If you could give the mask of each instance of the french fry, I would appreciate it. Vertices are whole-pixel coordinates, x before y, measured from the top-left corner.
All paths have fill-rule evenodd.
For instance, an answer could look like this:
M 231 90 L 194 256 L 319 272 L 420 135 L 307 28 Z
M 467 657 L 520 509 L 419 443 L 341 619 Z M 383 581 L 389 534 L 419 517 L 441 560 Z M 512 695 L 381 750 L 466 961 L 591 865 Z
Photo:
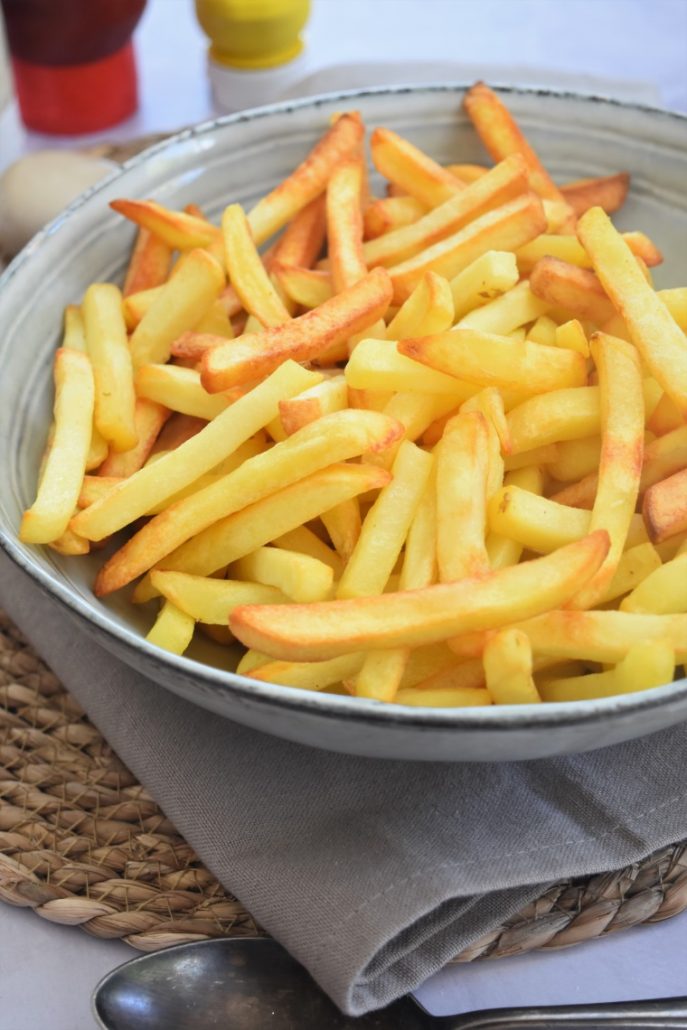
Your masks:
M 87 354 L 87 347 L 83 322 L 79 305 L 67 305 L 64 314 L 64 333 L 62 343 L 63 348 L 75 350 Z M 90 471 L 99 467 L 108 455 L 108 444 L 94 423 L 92 429 L 89 450 L 86 462 L 86 471 Z
M 368 240 L 374 239 L 384 234 L 411 224 L 428 211 L 428 207 L 410 196 L 391 196 L 373 201 L 365 209 L 363 216 L 364 238 Z
M 337 586 L 336 593 L 337 598 L 359 598 L 382 592 L 400 553 L 432 468 L 433 458 L 407 440 L 400 447 L 393 466 L 391 482 L 383 489 L 364 521 L 360 535 Z
M 643 458 L 644 416 L 641 369 L 637 350 L 625 341 L 602 333 L 592 335 L 590 344 L 599 379 L 602 442 L 597 491 L 591 515 L 590 530 L 604 529 L 608 532 L 611 543 L 608 555 L 597 573 L 574 599 L 574 607 L 592 608 L 604 594 L 614 575 L 626 542 L 638 496 Z
M 290 315 L 273 285 L 253 241 L 247 219 L 240 204 L 230 204 L 224 211 L 222 217 L 222 230 L 225 248 L 227 272 L 232 285 L 247 312 L 255 316 L 264 327 L 279 326 L 290 320 Z M 183 330 L 193 328 L 188 324 Z
M 524 704 L 539 703 L 541 699 L 532 675 L 533 666 L 531 645 L 528 636 L 519 629 L 505 628 L 491 635 L 484 649 L 483 658 L 487 689 L 494 703 L 499 704 Z
M 504 458 L 504 469 L 506 473 L 519 470 L 526 467 L 533 466 L 546 465 L 556 461 L 558 453 L 558 445 L 551 444 L 517 454 L 507 454 Z
M 97 429 L 115 451 L 127 451 L 136 445 L 137 440 L 135 424 L 135 399 L 132 364 L 121 307 L 121 294 L 117 286 L 97 282 L 88 288 L 83 299 L 82 310 L 88 353 L 91 362 L 95 387 L 95 399 L 94 418 Z
M 87 356 L 75 350 L 62 348 L 56 352 L 54 368 L 55 393 L 53 438 L 40 478 L 35 499 L 30 508 L 24 512 L 20 527 L 20 539 L 28 543 L 48 543 L 62 537 L 75 510 L 85 470 L 90 443 L 94 404 L 93 372 Z
M 378 489 L 389 483 L 390 475 L 386 471 L 372 466 L 352 465 L 332 465 L 218 522 L 170 554 L 159 566 L 163 569 L 171 569 L 204 576 L 212 573 L 282 535 L 293 531 L 345 500 L 373 489 Z M 134 599 L 141 603 L 156 595 L 147 576 L 136 589 Z
M 586 507 L 591 509 L 594 502 L 598 480 L 598 470 L 601 452 L 601 437 L 597 434 L 586 438 L 557 443 L 557 455 L 554 461 L 547 464 L 547 470 L 555 479 L 565 482 L 570 482 L 571 486 L 551 495 L 555 501 L 575 507 Z M 588 488 L 582 488 L 587 479 L 591 480 Z
M 397 424 L 378 413 L 345 411 L 332 414 L 310 424 L 270 450 L 255 456 L 227 475 L 171 506 L 148 522 L 107 561 L 98 574 L 95 586 L 96 595 L 102 596 L 120 588 L 146 571 L 181 545 L 219 520 L 334 462 L 357 456 L 369 450 L 384 449 L 399 437 L 401 430 Z M 100 504 L 104 508 L 118 491 L 123 491 L 133 478 L 118 485 Z M 98 505 L 94 505 L 79 514 L 73 522 L 85 519 Z M 159 461 L 153 470 L 161 468 Z
M 255 244 L 259 246 L 323 192 L 333 170 L 341 161 L 357 152 L 361 146 L 364 134 L 364 125 L 357 115 L 348 113 L 341 116 L 315 146 L 300 165 L 284 180 L 252 208 L 248 215 L 248 221 Z
M 325 204 L 325 195 L 316 198 L 295 214 L 274 246 L 267 263 L 270 272 L 277 262 L 287 266 L 310 268 L 318 257 L 324 244 L 326 229 Z
M 261 547 L 238 561 L 230 571 L 230 575 L 235 575 L 241 580 L 246 580 L 275 587 L 292 600 L 305 603 L 312 601 L 325 600 L 331 593 L 333 582 L 333 571 L 331 567 L 317 559 L 301 553 L 273 547 Z M 262 603 L 259 601 L 245 601 L 242 603 Z M 155 578 L 153 574 L 152 579 L 155 585 Z
M 400 353 L 435 369 L 481 387 L 493 386 L 525 395 L 582 385 L 586 382 L 586 363 L 580 354 L 526 342 L 519 343 L 504 337 L 469 329 L 455 329 L 451 332 L 419 338 L 399 341 L 396 346 Z
M 193 619 L 169 601 L 165 601 L 153 626 L 145 638 L 150 643 L 178 655 L 183 654 L 192 640 L 195 624 Z
M 127 331 L 132 333 L 154 302 L 162 295 L 163 284 L 143 290 L 132 293 L 122 299 L 122 309 Z
M 511 453 L 519 453 L 535 448 L 562 441 L 578 440 L 598 433 L 600 424 L 600 405 L 599 386 L 582 386 L 552 391 L 528 398 L 509 412 L 506 417 L 511 444 Z
M 647 419 L 647 428 L 658 436 L 664 435 L 678 428 L 684 424 L 684 417 L 672 398 L 666 393 L 662 393 L 652 413 Z
M 687 553 L 683 544 L 679 549 L 676 557 L 664 564 L 660 563 L 660 557 L 656 554 L 658 561 L 621 602 L 619 610 L 628 612 L 662 614 L 687 613 Z
M 547 346 L 557 346 L 556 333 L 556 324 L 554 320 L 546 315 L 543 315 L 538 318 L 527 332 L 525 338 L 532 342 L 543 344 Z
M 237 398 L 231 393 L 209 394 L 201 384 L 200 375 L 197 371 L 177 365 L 159 364 L 145 364 L 138 369 L 135 376 L 136 391 L 139 397 L 165 405 L 168 409 L 209 421 L 213 419 L 228 407 Z
M 455 416 L 449 421 L 437 450 L 437 552 L 439 581 L 444 583 L 481 575 L 489 570 L 489 562 L 485 546 L 487 483 L 489 470 L 488 433 L 486 418 L 479 412 L 469 412 Z
M 439 241 L 413 257 L 391 267 L 389 271 L 393 285 L 393 303 L 402 303 L 410 294 L 417 283 L 425 272 L 432 271 L 451 279 L 486 252 L 493 250 L 515 250 L 546 230 L 546 222 L 541 203 L 534 194 L 526 193 L 478 217 L 457 232 Z
M 310 556 L 327 565 L 331 568 L 335 578 L 339 578 L 343 568 L 341 560 L 334 550 L 326 544 L 310 529 L 306 526 L 301 526 L 280 535 L 272 541 L 274 546 L 281 547 Z
M 652 644 L 639 643 L 632 646 L 618 664 L 612 670 L 573 677 L 548 679 L 541 689 L 543 698 L 551 702 L 584 700 L 642 691 L 672 682 L 675 665 L 675 652 L 667 641 L 658 641 Z
M 533 294 L 527 282 L 524 281 L 505 293 L 465 315 L 458 323 L 459 328 L 473 329 L 505 336 L 521 326 L 533 321 L 546 313 L 548 305 Z
M 661 557 L 655 547 L 651 543 L 645 542 L 628 549 L 622 554 L 615 573 L 599 603 L 604 605 L 632 591 L 658 568 L 661 567 Z M 625 610 L 621 602 L 620 609 Z
M 601 208 L 592 208 L 581 217 L 577 235 L 589 256 L 602 285 L 615 307 L 625 320 L 632 339 L 648 369 L 674 402 L 683 416 L 687 416 L 687 340 L 662 301 L 644 279 L 629 248 Z
M 329 270 L 334 293 L 339 293 L 360 281 L 368 272 L 362 244 L 363 229 L 361 208 L 363 179 L 363 163 L 360 155 L 354 155 L 339 163 L 333 171 L 327 184 L 326 211 Z
M 272 266 L 272 273 L 276 278 L 280 286 L 292 301 L 309 309 L 313 309 L 332 297 L 332 284 L 329 272 L 312 269 L 286 265 L 275 262 Z
M 456 406 L 455 397 L 447 397 L 439 395 L 404 392 L 396 392 L 382 409 L 386 415 L 398 421 L 403 427 L 403 439 L 415 441 L 434 423 L 439 419 L 455 412 Z M 390 468 L 401 442 L 381 454 L 368 456 L 365 460 L 369 460 L 386 468 Z
M 544 234 L 518 249 L 516 256 L 521 274 L 528 274 L 538 261 L 547 256 L 553 257 L 582 268 L 592 268 L 592 263 L 586 251 L 573 235 Z M 661 263 L 663 259 L 661 252 L 651 240 L 642 232 L 626 232 L 622 237 L 634 255 L 642 258 L 648 267 L 653 267 Z
M 467 163 L 469 164 L 461 163 L 463 164 L 450 164 L 446 166 L 447 170 L 467 185 L 475 181 L 485 175 L 490 170 L 487 166 Z
M 429 271 L 422 278 L 409 297 L 399 309 L 387 327 L 386 336 L 387 340 L 396 340 L 411 336 L 428 335 L 449 329 L 454 320 L 454 306 L 450 286 L 447 280 Z
M 523 621 L 513 621 L 513 625 L 528 635 L 535 656 L 546 656 L 559 659 L 576 659 L 604 663 L 618 664 L 638 641 L 651 646 L 666 642 L 674 649 L 677 662 L 681 664 L 687 657 L 687 615 L 647 615 L 611 610 L 575 611 L 576 610 L 554 610 Z M 480 657 L 490 633 L 478 632 L 457 636 L 448 642 L 454 653 L 464 658 Z
M 198 418 L 177 413 L 173 413 L 162 428 L 159 435 L 154 444 L 148 459 L 147 463 L 158 459 L 162 454 L 175 449 L 187 440 L 193 437 L 205 427 L 207 421 Z
M 363 654 L 351 654 L 321 662 L 307 662 L 301 663 L 268 661 L 252 669 L 248 674 L 254 679 L 309 690 L 322 690 L 336 683 L 354 676 L 358 671 L 363 661 Z
M 205 248 L 221 240 L 220 230 L 203 218 L 185 213 L 171 210 L 153 201 L 140 201 L 125 199 L 110 201 L 110 207 L 142 228 L 147 230 L 163 242 L 172 250 L 190 250 L 196 248 Z
M 246 335 L 228 343 L 223 341 L 203 354 L 201 377 L 204 387 L 211 392 L 218 392 L 269 373 L 289 358 L 295 361 L 308 361 L 320 356 L 323 352 L 375 323 L 384 315 L 391 298 L 391 286 L 388 275 L 384 269 L 375 269 L 358 283 L 324 303 L 317 309 L 301 316 L 284 325 L 256 335 Z
M 574 212 L 559 189 L 554 183 L 535 152 L 523 134 L 503 102 L 486 84 L 480 82 L 469 88 L 464 100 L 464 106 L 492 160 L 501 161 L 508 156 L 515 153 L 522 155 L 526 163 L 531 186 L 540 197 L 557 202 L 570 211 L 570 224 L 574 224 Z
M 553 257 L 543 257 L 532 269 L 529 282 L 532 292 L 550 306 L 563 309 L 573 317 L 599 325 L 605 325 L 614 314 L 614 308 L 599 280 L 593 272 L 587 269 L 582 269 Z
M 371 698 L 380 701 L 390 702 L 395 699 L 409 655 L 409 649 L 401 647 L 394 649 L 367 652 L 363 663 L 355 679 L 354 688 L 356 696 Z
M 498 165 L 481 178 L 458 192 L 410 225 L 387 233 L 383 236 L 365 243 L 363 247 L 364 259 L 370 267 L 379 264 L 391 266 L 414 256 L 422 250 L 456 232 L 477 217 L 513 199 L 527 190 L 527 173 L 523 159 L 517 154 Z
M 376 128 L 370 137 L 370 144 L 372 161 L 379 172 L 392 183 L 400 187 L 409 195 L 430 208 L 442 203 L 465 188 L 463 182 L 434 161 L 422 151 L 407 140 L 390 130 L 383 128 Z
M 511 537 L 492 532 L 487 532 L 485 544 L 490 569 L 495 570 L 517 564 L 520 560 L 524 548 L 522 543 Z M 504 487 L 510 487 L 514 486 L 538 494 L 543 493 L 543 475 L 540 468 L 534 464 L 514 471 L 506 472 L 504 479 Z
M 288 598 L 281 591 L 273 586 L 255 582 L 247 582 L 229 579 L 214 579 L 171 571 L 151 571 L 151 580 L 154 586 L 164 598 L 196 622 L 226 626 L 230 612 L 239 604 L 285 603 Z
M 145 364 L 166 361 L 170 355 L 172 342 L 184 332 L 193 328 L 218 296 L 224 284 L 224 274 L 217 261 L 203 249 L 195 249 L 188 254 L 180 271 L 169 280 L 134 330 L 130 343 L 132 363 L 136 369 Z
M 455 400 L 457 406 L 478 391 L 478 387 L 426 366 L 400 353 L 397 348 L 387 342 L 374 339 L 365 339 L 360 342 L 351 355 L 344 371 L 349 388 L 364 390 L 386 390 L 402 392 L 413 392 L 451 397 Z
M 515 255 L 507 251 L 492 250 L 482 255 L 466 267 L 451 280 L 450 285 L 454 303 L 454 317 L 457 322 L 470 312 L 512 289 L 517 284 L 519 276 Z
M 586 334 L 582 325 L 578 319 L 572 319 L 555 328 L 555 345 L 560 347 L 577 351 L 586 358 L 590 357 L 590 352 L 588 340 Z
M 687 332 L 687 287 L 680 287 L 676 288 L 659 290 L 658 294 L 670 312 L 679 327 L 685 332 Z
M 347 407 L 347 387 L 344 375 L 340 374 L 325 379 L 320 383 L 294 397 L 279 402 L 279 416 L 286 435 L 290 435 L 309 423 L 327 414 L 342 410 Z
M 99 475 L 110 477 L 126 477 L 131 475 L 144 465 L 161 430 L 170 413 L 169 409 L 153 401 L 138 396 L 135 403 L 134 421 L 137 438 L 137 444 L 126 452 L 111 452 L 100 466 Z
M 89 539 L 102 539 L 145 514 L 157 504 L 172 496 L 204 473 L 209 471 L 267 423 L 277 413 L 279 400 L 312 384 L 315 375 L 292 363 L 279 369 L 263 383 L 207 424 L 203 430 L 151 465 L 147 465 L 116 487 L 107 497 L 88 508 L 74 519 L 73 530 Z
M 125 298 L 131 294 L 158 286 L 165 282 L 169 274 L 172 254 L 170 247 L 161 239 L 145 228 L 140 228 L 136 242 L 132 252 L 122 291 Z
M 79 509 L 87 507 L 99 500 L 110 492 L 114 486 L 120 482 L 122 477 L 115 476 L 91 475 L 85 475 L 82 480 L 81 489 L 77 501 L 77 506 Z
M 626 172 L 620 172 L 606 177 L 581 179 L 563 185 L 559 188 L 567 202 L 578 217 L 585 213 L 591 207 L 600 206 L 609 214 L 621 208 L 625 201 L 630 185 L 630 174 Z
M 600 531 L 546 557 L 491 573 L 478 580 L 469 579 L 408 592 L 317 603 L 312 605 L 248 606 L 235 609 L 230 619 L 230 629 L 246 645 L 278 658 L 293 660 L 319 660 L 351 652 L 363 646 L 378 649 L 406 646 L 420 646 L 473 630 L 496 628 L 513 623 L 515 614 L 532 616 L 564 604 L 583 583 L 593 575 L 605 557 L 609 544 L 607 533 Z
M 215 299 L 195 326 L 195 331 L 200 334 L 211 334 L 230 339 L 234 338 L 233 326 L 227 315 L 223 305 L 220 299 Z
M 642 509 L 643 517 L 651 540 L 655 543 L 660 543 L 671 537 L 683 532 L 687 529 L 687 469 L 683 469 L 669 477 L 651 485 L 645 492 Z

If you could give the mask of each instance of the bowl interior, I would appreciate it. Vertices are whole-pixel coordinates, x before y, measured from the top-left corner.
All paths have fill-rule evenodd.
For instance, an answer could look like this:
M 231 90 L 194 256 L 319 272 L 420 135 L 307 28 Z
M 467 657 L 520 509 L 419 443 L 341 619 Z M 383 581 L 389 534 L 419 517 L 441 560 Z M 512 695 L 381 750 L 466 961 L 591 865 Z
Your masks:
M 31 501 L 52 403 L 51 362 L 61 331 L 61 313 L 67 303 L 78 303 L 90 281 L 121 281 L 135 230 L 106 205 L 114 197 L 149 197 L 176 208 L 195 201 L 214 220 L 230 200 L 248 207 L 294 168 L 326 127 L 330 114 L 346 106 L 360 108 L 369 126 L 386 125 L 408 137 L 440 161 L 482 162 L 486 154 L 460 107 L 463 89 L 457 86 L 381 90 L 295 102 L 232 117 L 185 132 L 128 163 L 124 170 L 89 192 L 30 243 L 0 280 L 0 430 L 4 459 L 3 489 L 0 493 L 0 538 L 7 551 L 54 595 L 106 632 L 139 649 L 151 649 L 140 637 L 151 625 L 152 611 L 130 605 L 125 590 L 104 602 L 96 601 L 90 588 L 103 555 L 75 559 L 20 544 L 15 535 L 22 511 Z M 665 265 L 655 271 L 657 286 L 679 286 L 687 282 L 687 197 L 684 192 L 687 170 L 684 148 L 686 118 L 602 100 L 538 91 L 510 90 L 505 100 L 559 182 L 626 169 L 632 173 L 631 197 L 616 220 L 622 229 L 643 229 L 665 253 Z M 181 661 L 191 671 L 196 657 L 227 671 L 236 656 L 207 642 Z M 319 695 L 309 703 L 334 708 L 347 700 Z M 248 682 L 224 673 L 222 679 L 240 689 Z M 467 710 L 458 717 L 469 722 L 474 716 Z

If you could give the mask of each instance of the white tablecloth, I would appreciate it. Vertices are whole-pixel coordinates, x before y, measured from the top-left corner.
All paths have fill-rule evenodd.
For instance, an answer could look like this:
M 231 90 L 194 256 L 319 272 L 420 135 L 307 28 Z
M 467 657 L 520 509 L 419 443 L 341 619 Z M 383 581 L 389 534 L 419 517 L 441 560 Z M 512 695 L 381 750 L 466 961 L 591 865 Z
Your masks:
M 399 62 L 388 75 L 399 82 L 398 69 L 416 61 L 414 80 L 442 77 L 454 65 L 456 78 L 555 84 L 597 92 L 603 79 L 607 92 L 687 112 L 687 2 L 678 0 L 526 0 L 316 0 L 308 34 L 308 91 L 383 82 L 373 69 L 361 70 L 363 62 Z M 438 1014 L 489 1006 L 564 1003 L 687 994 L 687 966 L 683 960 L 687 915 L 668 922 L 567 951 L 446 969 L 419 992 L 424 1004 Z M 0 906 L 0 1030 L 91 1030 L 89 996 L 99 977 L 135 953 L 120 942 L 93 940 L 78 930 L 43 922 L 31 912 Z M 169 131 L 214 115 L 205 68 L 205 39 L 195 23 L 191 0 L 151 0 L 137 34 L 142 103 L 138 114 L 123 125 L 93 138 L 124 139 L 147 133 Z M 13 105 L 0 116 L 0 169 L 25 152 L 45 145 L 83 145 L 83 140 L 59 141 L 23 131 Z M 423 75 L 416 62 L 426 62 L 436 73 Z M 350 65 L 344 72 L 326 72 L 335 65 Z

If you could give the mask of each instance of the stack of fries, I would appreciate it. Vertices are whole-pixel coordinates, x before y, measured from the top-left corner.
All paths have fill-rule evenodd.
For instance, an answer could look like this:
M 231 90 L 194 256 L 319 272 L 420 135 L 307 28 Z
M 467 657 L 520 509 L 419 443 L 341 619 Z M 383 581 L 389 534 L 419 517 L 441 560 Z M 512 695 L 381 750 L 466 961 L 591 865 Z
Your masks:
M 23 515 L 20 538 L 72 555 L 85 554 L 124 529 L 129 533 L 96 576 L 95 594 L 104 596 L 137 580 L 133 602 L 161 600 L 148 640 L 181 655 L 198 627 L 220 643 L 246 645 L 237 671 L 258 680 L 411 705 L 456 706 L 571 701 L 640 690 L 671 682 L 687 651 L 687 287 L 654 291 L 649 270 L 662 256 L 643 232 L 618 233 L 607 214 L 621 207 L 630 184 L 627 173 L 557 187 L 499 98 L 481 82 L 468 91 L 464 106 L 495 165 L 441 165 L 391 130 L 376 127 L 370 138 L 372 164 L 387 181 L 386 197 L 371 196 L 364 153 L 365 127 L 357 112 L 340 114 L 300 167 L 248 212 L 230 203 L 216 227 L 195 206 L 176 212 L 151 201 L 119 200 L 111 206 L 140 227 L 123 288 L 97 282 L 66 312 L 64 341 L 55 358 L 55 410 L 35 502 Z

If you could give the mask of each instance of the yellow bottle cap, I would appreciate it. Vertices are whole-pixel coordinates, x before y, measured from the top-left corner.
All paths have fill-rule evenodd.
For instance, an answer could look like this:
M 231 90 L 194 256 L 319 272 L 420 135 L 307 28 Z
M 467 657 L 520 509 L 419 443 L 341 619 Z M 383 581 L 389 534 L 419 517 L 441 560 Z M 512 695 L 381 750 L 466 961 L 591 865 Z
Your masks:
M 310 11 L 310 0 L 196 0 L 196 11 L 199 23 L 211 41 L 210 56 L 217 63 L 239 69 L 265 69 L 286 63 L 297 57 L 304 47 L 300 34 L 308 19 Z

